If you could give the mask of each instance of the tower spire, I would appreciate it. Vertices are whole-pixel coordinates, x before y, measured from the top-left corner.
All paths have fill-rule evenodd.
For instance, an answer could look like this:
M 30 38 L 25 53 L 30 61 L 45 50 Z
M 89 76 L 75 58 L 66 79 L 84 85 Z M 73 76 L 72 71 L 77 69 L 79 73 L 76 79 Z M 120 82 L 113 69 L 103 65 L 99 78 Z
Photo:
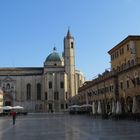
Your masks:
M 68 27 L 67 36 L 66 36 L 68 39 L 72 37 L 70 31 L 70 27 Z

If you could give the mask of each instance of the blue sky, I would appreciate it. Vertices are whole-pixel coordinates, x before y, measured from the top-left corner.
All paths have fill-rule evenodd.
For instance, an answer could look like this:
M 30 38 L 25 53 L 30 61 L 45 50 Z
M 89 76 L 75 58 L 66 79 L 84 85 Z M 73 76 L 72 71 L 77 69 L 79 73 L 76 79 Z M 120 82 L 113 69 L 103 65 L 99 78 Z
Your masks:
M 107 51 L 117 44 L 122 40 L 129 35 L 140 35 L 140 0 L 0 0 L 0 67 L 42 67 L 45 60 L 47 56 L 51 53 L 55 43 L 55 45 L 59 53 L 61 54 L 63 50 L 63 40 L 70 25 L 71 34 L 74 36 L 75 40 L 76 67 L 83 72 L 87 80 L 91 80 L 92 78 L 100 73 L 104 72 L 105 69 L 110 68 L 110 58 Z

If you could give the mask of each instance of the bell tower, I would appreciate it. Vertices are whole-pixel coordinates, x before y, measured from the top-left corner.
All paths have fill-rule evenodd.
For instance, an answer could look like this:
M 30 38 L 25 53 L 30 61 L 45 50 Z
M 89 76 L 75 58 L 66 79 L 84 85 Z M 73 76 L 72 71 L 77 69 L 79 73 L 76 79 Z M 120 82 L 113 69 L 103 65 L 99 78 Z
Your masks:
M 74 39 L 71 35 L 69 28 L 66 36 L 64 39 L 64 59 L 65 71 L 67 75 L 68 81 L 67 85 L 68 87 L 68 96 L 71 97 L 75 95 L 76 95 L 76 91 L 75 80 L 75 55 L 74 51 L 75 53 L 74 48 Z

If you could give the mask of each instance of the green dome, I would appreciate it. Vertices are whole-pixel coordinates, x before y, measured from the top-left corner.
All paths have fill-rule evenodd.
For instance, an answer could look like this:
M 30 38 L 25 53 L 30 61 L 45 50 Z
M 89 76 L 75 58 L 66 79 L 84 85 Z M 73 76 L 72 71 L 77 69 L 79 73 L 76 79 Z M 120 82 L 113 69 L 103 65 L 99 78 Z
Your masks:
M 50 66 L 58 66 L 62 65 L 63 62 L 63 58 L 56 52 L 56 48 L 54 46 L 53 51 L 50 55 L 49 54 L 44 63 L 44 65 L 45 67 Z
M 62 59 L 60 55 L 56 52 L 54 52 L 52 53 L 47 57 L 45 62 L 60 61 L 62 61 Z

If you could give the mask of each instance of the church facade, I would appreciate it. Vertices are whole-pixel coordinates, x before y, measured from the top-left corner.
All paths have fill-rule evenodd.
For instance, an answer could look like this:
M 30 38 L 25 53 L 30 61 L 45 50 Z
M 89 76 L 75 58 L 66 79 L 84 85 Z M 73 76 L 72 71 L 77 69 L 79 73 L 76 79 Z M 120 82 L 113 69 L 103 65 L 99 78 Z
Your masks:
M 63 56 L 60 56 L 56 49 L 57 48 L 54 48 L 52 53 L 48 55 L 44 63 L 44 67 L 32 67 L 10 68 L 0 68 L 0 86 L 3 91 L 3 105 L 7 106 L 7 105 L 11 106 L 20 105 L 24 107 L 27 111 L 32 112 L 47 112 L 52 111 L 56 112 L 65 111 L 68 107 L 69 104 L 71 104 L 71 98 L 77 94 L 78 90 L 78 89 L 84 82 L 84 77 L 82 73 L 78 70 L 75 69 L 75 52 L 74 39 L 71 35 L 69 29 L 66 36 L 64 39 L 64 51 Z

